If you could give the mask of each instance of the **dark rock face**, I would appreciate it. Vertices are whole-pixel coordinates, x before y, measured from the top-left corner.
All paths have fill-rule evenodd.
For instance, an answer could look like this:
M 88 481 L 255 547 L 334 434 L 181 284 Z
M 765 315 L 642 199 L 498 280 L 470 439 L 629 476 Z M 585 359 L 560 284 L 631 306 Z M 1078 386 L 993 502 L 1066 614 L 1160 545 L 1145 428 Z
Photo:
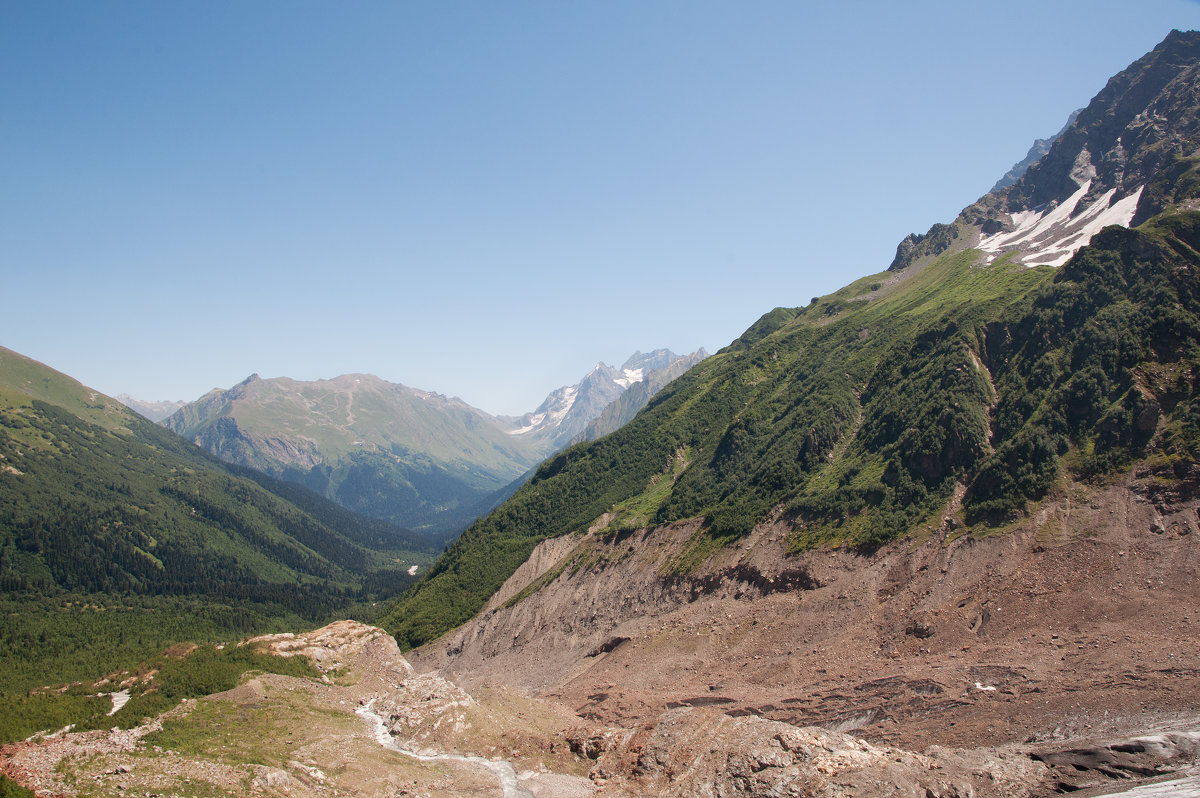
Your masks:
M 1062 750 L 1054 749 L 1033 751 L 1030 755 L 1034 761 L 1045 763 L 1051 770 L 1055 792 L 1063 793 L 1106 786 L 1110 781 L 1144 777 L 1155 777 L 1170 773 L 1194 762 L 1200 754 L 1200 733 L 1172 732 L 1163 734 Z
M 1132 222 L 1135 226 L 1170 205 L 1200 194 L 1200 33 L 1172 31 L 1159 46 L 1114 77 L 1031 164 L 1020 163 L 986 195 L 963 211 L 953 225 L 935 225 L 925 235 L 911 234 L 901 242 L 889 271 L 901 270 L 926 257 L 973 244 L 975 230 L 987 236 L 1013 229 L 1011 214 L 1060 205 L 1086 184 L 1089 188 L 1070 214 L 1073 219 L 1089 211 L 1097 200 L 1112 190 L 1111 205 L 1142 190 Z M 1026 160 L 1033 157 L 1040 148 L 1037 143 Z M 1009 176 L 1022 172 L 1010 183 Z
M 1043 159 L 1029 169 L 1025 176 L 1006 193 L 999 206 L 1005 211 L 1023 210 L 1066 198 L 1088 179 L 1094 180 L 1085 202 L 1113 188 L 1120 198 L 1151 180 L 1175 156 L 1193 154 L 1200 137 L 1200 34 L 1173 31 L 1159 46 L 1112 79 L 1062 135 Z M 1157 211 L 1148 207 L 1139 208 L 1139 217 L 1143 219 Z
M 924 257 L 935 257 L 948 249 L 960 237 L 957 227 L 937 222 L 924 234 L 911 234 L 904 239 L 897 248 L 897 255 L 887 270 L 896 272 L 910 265 L 917 260 Z
M 1020 180 L 1028 170 L 1032 166 L 1048 153 L 1053 145 L 1075 121 L 1083 109 L 1077 109 L 1069 117 L 1062 129 L 1052 137 L 1044 139 L 1037 139 L 1023 159 L 1015 164 L 1004 176 L 993 185 L 991 192 L 995 192 L 1007 188 Z

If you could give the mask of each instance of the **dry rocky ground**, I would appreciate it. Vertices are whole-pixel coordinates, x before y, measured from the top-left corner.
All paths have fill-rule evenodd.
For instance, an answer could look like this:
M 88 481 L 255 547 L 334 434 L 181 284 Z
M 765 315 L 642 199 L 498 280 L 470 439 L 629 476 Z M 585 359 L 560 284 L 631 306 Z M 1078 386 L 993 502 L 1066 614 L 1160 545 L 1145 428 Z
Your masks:
M 1071 486 L 1020 527 L 980 538 L 964 535 L 952 515 L 921 539 L 866 552 L 838 548 L 787 556 L 784 527 L 766 525 L 698 570 L 680 576 L 675 565 L 692 544 L 694 525 L 611 535 L 602 530 L 545 543 L 476 620 L 407 658 L 382 631 L 345 621 L 305 635 L 261 637 L 253 644 L 311 658 L 327 674 L 322 681 L 262 674 L 226 693 L 187 703 L 142 729 L 78 734 L 8 747 L 0 754 L 6 772 L 45 795 L 532 795 L 540 798 L 596 795 L 1039 796 L 1066 790 L 1094 796 L 1147 780 L 1194 779 L 1142 795 L 1200 795 L 1200 647 L 1200 520 L 1192 480 L 1163 480 L 1147 470 L 1101 489 Z M 495 765 L 430 755 L 447 752 L 483 756 Z M 499 762 L 512 764 L 513 782 L 502 792 Z M 377 739 L 374 716 L 386 726 Z

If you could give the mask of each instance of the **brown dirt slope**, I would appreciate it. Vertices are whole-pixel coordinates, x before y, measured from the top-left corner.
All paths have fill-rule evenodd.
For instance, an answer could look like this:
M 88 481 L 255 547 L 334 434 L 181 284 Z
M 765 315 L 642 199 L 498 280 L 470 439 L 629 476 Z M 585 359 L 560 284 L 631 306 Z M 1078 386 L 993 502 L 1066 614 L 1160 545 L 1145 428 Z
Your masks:
M 1145 467 L 1105 486 L 1068 485 L 1013 530 L 978 537 L 966 534 L 952 517 L 921 540 L 902 541 L 873 551 L 839 549 L 786 555 L 786 527 L 766 524 L 690 573 L 677 573 L 698 529 L 687 523 L 617 535 L 582 535 L 569 550 L 554 540 L 504 588 L 505 596 L 470 623 L 408 656 L 418 670 L 441 669 L 467 686 L 504 683 L 562 701 L 592 722 L 630 730 L 650 730 L 673 708 L 692 707 L 843 732 L 918 752 L 937 746 L 968 748 L 1012 745 L 1057 750 L 1151 730 L 1200 728 L 1200 528 L 1195 475 L 1180 480 Z M 1075 778 L 1071 786 L 1088 786 L 1090 776 Z

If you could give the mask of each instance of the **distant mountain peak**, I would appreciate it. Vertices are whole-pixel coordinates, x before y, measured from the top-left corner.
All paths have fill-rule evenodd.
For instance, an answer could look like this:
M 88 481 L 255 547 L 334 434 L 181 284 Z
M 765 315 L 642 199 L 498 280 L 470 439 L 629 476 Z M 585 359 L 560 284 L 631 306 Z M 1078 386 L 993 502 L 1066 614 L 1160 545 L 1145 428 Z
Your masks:
M 990 191 L 995 192 L 1013 185 L 1027 172 L 1029 168 L 1047 154 L 1052 146 L 1070 127 L 1075 121 L 1083 110 L 1082 108 L 1074 111 L 1070 114 L 1066 123 L 1054 136 L 1044 139 L 1036 139 L 1024 158 L 1018 162 L 999 180 L 992 187 Z
M 601 416 L 607 408 L 633 386 L 643 382 L 653 373 L 685 360 L 690 364 L 698 361 L 697 355 L 679 356 L 664 347 L 647 353 L 635 351 L 618 370 L 600 361 L 575 386 L 566 386 L 553 390 L 537 409 L 514 420 L 510 434 L 540 441 L 545 454 L 552 453 L 578 439 L 583 435 L 590 424 Z
M 128 394 L 123 393 L 114 397 L 124 405 L 144 417 L 155 422 L 162 421 L 187 404 L 184 400 L 170 401 L 150 401 L 138 399 Z

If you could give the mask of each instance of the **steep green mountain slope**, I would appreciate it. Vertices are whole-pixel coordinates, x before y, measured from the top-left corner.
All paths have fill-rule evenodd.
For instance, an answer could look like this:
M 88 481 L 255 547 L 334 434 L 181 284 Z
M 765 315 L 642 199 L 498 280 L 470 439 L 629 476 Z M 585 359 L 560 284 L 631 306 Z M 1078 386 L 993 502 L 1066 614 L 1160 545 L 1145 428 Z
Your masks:
M 282 485 L 260 475 L 242 476 L 189 443 L 62 374 L 6 349 L 0 349 L 0 608 L 7 619 L 0 627 L 0 666 L 10 687 L 15 673 L 37 662 L 44 679 L 58 655 L 77 659 L 92 645 L 115 656 L 125 642 L 144 654 L 147 646 L 198 630 L 204 635 L 274 626 L 274 619 L 310 623 L 368 600 L 393 596 L 411 580 L 407 570 L 433 559 L 423 541 L 390 524 L 356 515 L 295 486 Z
M 1184 472 L 1199 460 L 1200 420 L 1193 411 L 1200 337 L 1197 271 L 1200 266 L 1200 215 L 1187 209 L 1198 184 L 1186 179 L 1196 107 L 1162 99 L 1181 96 L 1200 68 L 1200 35 L 1176 34 L 1111 82 L 1050 150 L 1049 163 L 1062 163 L 1082 141 L 1102 142 L 1117 124 L 1086 138 L 1102 118 L 1137 118 L 1136 107 L 1171 108 L 1148 147 L 1182 147 L 1187 155 L 1157 160 L 1130 150 L 1126 161 L 1160 171 L 1118 176 L 1119 163 L 1077 175 L 1074 195 L 1033 209 L 1009 203 L 983 235 L 1009 234 L 1009 245 L 964 248 L 967 226 L 954 227 L 959 243 L 915 254 L 894 270 L 864 278 L 803 308 L 780 308 L 765 315 L 737 341 L 670 384 L 628 425 L 606 438 L 570 449 L 549 460 L 510 501 L 466 531 L 423 580 L 397 603 L 385 620 L 403 645 L 416 646 L 469 619 L 543 538 L 584 530 L 623 530 L 702 517 L 705 525 L 676 567 L 684 570 L 767 519 L 790 525 L 793 548 L 840 544 L 871 547 L 915 531 L 948 513 L 977 530 L 1001 528 L 1053 489 L 1062 469 L 1094 480 L 1147 455 Z M 1134 230 L 1092 224 L 1098 220 L 1132 216 L 1147 184 L 1179 204 Z M 1004 196 L 1040 196 L 1039 182 L 1063 177 L 1037 163 Z M 1075 248 L 1092 241 L 1058 270 L 1026 261 Z M 1000 207 L 994 195 L 971 207 Z M 1147 181 L 1135 188 L 1115 183 L 1134 178 Z M 1104 190 L 1087 202 L 1092 184 Z
M 550 461 L 504 506 L 466 531 L 429 573 L 390 613 L 387 621 L 403 643 L 415 646 L 470 618 L 543 538 L 587 529 L 608 512 L 610 530 L 704 516 L 707 522 L 697 549 L 733 540 L 773 513 L 792 523 L 794 547 L 840 543 L 871 546 L 904 534 L 947 509 L 958 485 L 966 488 L 961 520 L 984 527 L 1002 524 L 1052 489 L 1060 467 L 1097 477 L 1153 450 L 1182 469 L 1197 461 L 1200 426 L 1194 403 L 1200 353 L 1200 213 L 1183 212 L 1158 218 L 1135 231 L 1111 227 L 1060 271 L 1016 267 L 1006 258 L 982 267 L 975 251 L 947 255 L 916 275 L 872 290 L 885 277 L 867 278 L 804 309 L 774 312 L 772 320 L 694 368 L 658 396 L 633 422 L 609 437 L 565 451 Z
M 330 380 L 303 382 L 284 378 L 260 379 L 256 374 L 228 391 L 213 391 L 167 418 L 165 426 L 226 461 L 253 468 L 284 480 L 298 483 L 350 509 L 412 528 L 438 529 L 440 518 L 485 500 L 537 463 L 541 456 L 525 439 L 507 434 L 493 418 L 459 400 L 390 383 L 371 375 L 349 374 Z

